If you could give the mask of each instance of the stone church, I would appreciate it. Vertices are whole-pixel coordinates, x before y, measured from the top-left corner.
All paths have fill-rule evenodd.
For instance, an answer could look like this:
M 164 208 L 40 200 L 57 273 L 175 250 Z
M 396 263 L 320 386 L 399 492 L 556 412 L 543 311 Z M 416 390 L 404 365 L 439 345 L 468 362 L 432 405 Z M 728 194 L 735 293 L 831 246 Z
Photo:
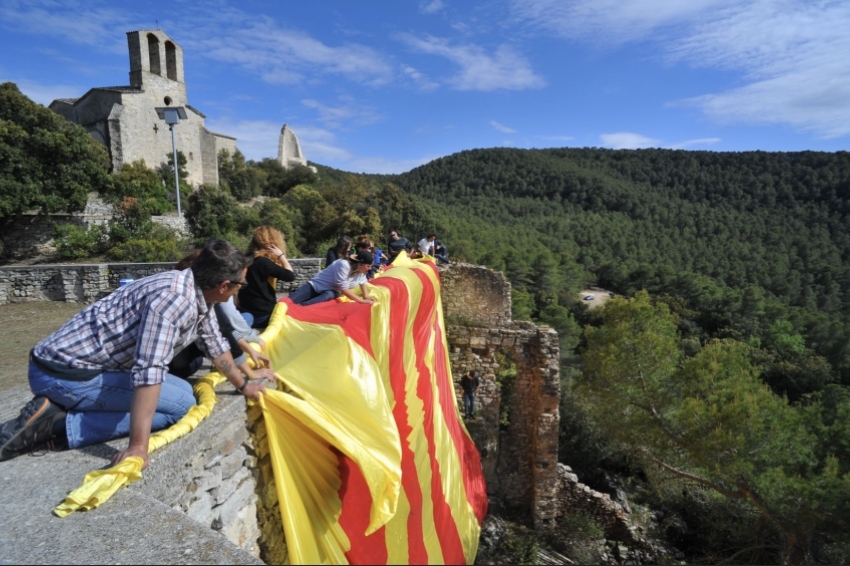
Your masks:
M 218 185 L 217 155 L 224 148 L 232 154 L 236 148 L 235 138 L 207 130 L 204 123 L 205 115 L 188 104 L 184 74 L 184 61 L 182 48 L 161 30 L 140 30 L 127 32 L 130 58 L 129 86 L 95 87 L 79 98 L 53 100 L 49 108 L 73 122 L 85 127 L 92 136 L 108 148 L 114 171 L 119 171 L 124 164 L 143 159 L 150 168 L 166 161 L 173 150 L 168 125 L 158 117 L 156 107 L 185 107 L 187 119 L 174 126 L 177 148 L 185 154 L 190 183 L 197 186 L 202 183 Z

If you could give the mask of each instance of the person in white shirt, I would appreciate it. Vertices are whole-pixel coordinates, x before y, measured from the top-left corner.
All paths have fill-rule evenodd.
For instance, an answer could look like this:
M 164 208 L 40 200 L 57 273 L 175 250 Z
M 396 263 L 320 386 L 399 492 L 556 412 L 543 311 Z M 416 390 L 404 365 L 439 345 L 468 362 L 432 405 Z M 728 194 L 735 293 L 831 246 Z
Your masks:
M 418 242 L 417 246 L 419 250 L 422 255 L 427 255 L 434 256 L 434 243 L 436 239 L 436 235 L 432 233 L 429 234 Z
M 318 274 L 310 282 L 303 284 L 288 297 L 295 304 L 305 306 L 328 301 L 343 295 L 356 302 L 371 305 L 376 303 L 375 299 L 369 297 L 368 292 L 366 274 L 372 266 L 373 260 L 372 254 L 366 250 L 359 250 L 357 254 L 348 258 L 338 259 Z M 358 286 L 361 290 L 362 298 L 357 296 L 352 290 Z

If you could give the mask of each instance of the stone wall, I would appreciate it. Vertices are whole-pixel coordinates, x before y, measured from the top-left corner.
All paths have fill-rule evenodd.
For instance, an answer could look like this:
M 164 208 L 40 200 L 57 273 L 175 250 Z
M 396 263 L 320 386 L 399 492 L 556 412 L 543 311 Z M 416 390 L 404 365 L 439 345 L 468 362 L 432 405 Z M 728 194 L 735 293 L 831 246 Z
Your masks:
M 510 285 L 506 280 L 503 273 L 478 266 L 460 263 L 453 263 L 450 268 L 441 269 L 442 297 L 447 323 L 477 326 L 502 326 L 511 323 L 511 302 Z
M 72 490 L 78 487 L 86 473 L 109 466 L 112 457 L 127 446 L 126 437 L 76 450 L 47 451 L 0 462 L 0 548 L 0 563 L 128 564 L 258 564 L 260 531 L 257 519 L 257 462 L 247 430 L 246 400 L 227 383 L 217 387 L 218 401 L 213 412 L 191 433 L 152 453 L 149 466 L 140 480 L 128 488 L 119 490 L 110 501 L 94 511 L 75 513 L 60 520 L 49 511 Z M 0 424 L 16 417 L 20 409 L 33 396 L 28 386 L 20 385 L 4 391 L 0 403 Z
M 0 254 L 11 259 L 24 259 L 36 256 L 55 253 L 55 247 L 53 239 L 54 225 L 73 224 L 86 227 L 105 224 L 113 217 L 113 206 L 98 197 L 97 193 L 90 193 L 86 206 L 82 212 L 75 213 L 39 214 L 35 211 L 13 217 L 7 218 L 0 224 L 0 238 L 2 242 L 0 249 Z
M 138 279 L 175 268 L 173 263 L 112 263 L 110 264 L 82 264 L 15 266 L 0 267 L 0 303 L 52 300 L 58 301 L 88 303 L 99 299 L 118 287 L 120 278 Z M 291 283 L 278 282 L 278 292 L 289 293 L 302 283 L 308 281 L 321 270 L 321 259 L 317 258 L 290 259 L 297 280 Z
M 557 470 L 560 385 L 558 336 L 554 330 L 528 322 L 510 322 L 510 285 L 501 273 L 480 266 L 453 264 L 440 270 L 443 287 L 442 296 L 453 375 L 459 390 L 460 379 L 467 371 L 476 370 L 482 376 L 477 398 L 477 414 L 475 419 L 466 421 L 466 425 L 481 454 L 492 512 L 505 513 L 543 528 L 553 526 L 558 512 L 556 503 L 560 487 Z M 499 355 L 511 357 L 517 366 L 511 399 L 502 399 L 502 389 L 496 378 Z M 502 404 L 509 401 L 509 425 L 500 425 Z
M 244 398 L 236 393 L 229 384 L 219 386 L 219 402 L 209 419 L 201 424 L 207 430 L 206 434 L 194 432 L 182 438 L 180 450 L 159 451 L 154 453 L 157 475 L 144 474 L 137 488 L 140 493 L 150 495 L 206 527 L 217 531 L 230 541 L 255 557 L 260 557 L 260 530 L 257 513 L 257 461 L 248 429 Z

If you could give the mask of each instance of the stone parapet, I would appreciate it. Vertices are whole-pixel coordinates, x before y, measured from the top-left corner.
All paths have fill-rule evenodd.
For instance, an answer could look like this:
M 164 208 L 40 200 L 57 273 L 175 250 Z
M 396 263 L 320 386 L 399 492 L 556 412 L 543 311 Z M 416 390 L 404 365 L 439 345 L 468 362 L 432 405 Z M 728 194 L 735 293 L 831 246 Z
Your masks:
M 35 453 L 0 463 L 0 563 L 54 563 L 81 564 L 104 563 L 195 564 L 260 564 L 256 504 L 255 458 L 247 427 L 244 398 L 226 384 L 218 388 L 219 400 L 209 418 L 202 422 L 194 432 L 151 454 L 150 465 L 139 482 L 119 491 L 97 511 L 74 513 L 62 519 L 53 516 L 51 510 L 72 490 L 79 486 L 85 474 L 108 465 L 113 455 L 126 447 L 126 438 L 77 450 Z M 20 386 L 5 391 L 0 406 L 0 424 L 14 417 L 31 396 L 28 386 Z
M 168 263 L 128 263 L 9 266 L 0 267 L 0 303 L 52 300 L 68 302 L 90 303 L 108 294 L 118 287 L 120 278 L 138 279 L 173 269 L 176 263 Z M 308 281 L 321 270 L 321 258 L 300 258 L 289 260 L 297 278 L 291 283 L 278 282 L 278 292 L 289 293 L 303 283 Z

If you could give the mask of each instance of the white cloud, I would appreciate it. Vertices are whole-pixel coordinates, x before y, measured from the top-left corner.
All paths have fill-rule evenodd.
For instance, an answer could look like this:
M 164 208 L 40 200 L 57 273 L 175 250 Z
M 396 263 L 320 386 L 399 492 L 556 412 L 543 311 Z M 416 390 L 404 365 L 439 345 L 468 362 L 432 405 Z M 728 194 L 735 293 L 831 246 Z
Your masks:
M 116 10 L 110 5 L 105 4 L 80 6 L 77 2 L 64 2 L 52 0 L 29 0 L 25 2 L 16 0 L 4 0 L 0 5 L 0 26 L 19 32 L 37 33 L 54 37 L 60 37 L 72 43 L 99 47 L 114 53 L 126 53 L 126 39 L 115 33 L 116 29 L 140 29 L 137 24 L 140 20 L 132 14 Z
M 433 0 L 429 2 L 421 2 L 419 8 L 420 12 L 427 14 L 433 14 L 438 12 L 444 8 L 443 0 Z
M 587 41 L 595 45 L 612 47 L 628 42 L 645 41 L 659 45 L 669 63 L 683 62 L 692 66 L 741 72 L 741 85 L 725 91 L 709 93 L 681 102 L 698 108 L 707 115 L 720 121 L 787 125 L 825 137 L 840 137 L 850 134 L 850 56 L 850 3 L 842 0 L 762 0 L 745 2 L 724 0 L 513 0 L 514 18 L 566 38 Z
M 721 138 L 701 138 L 684 141 L 670 146 L 668 146 L 672 149 L 683 149 L 694 146 L 701 145 L 713 145 L 722 141 Z
M 303 105 L 318 112 L 320 121 L 328 127 L 333 128 L 340 128 L 347 124 L 364 125 L 378 122 L 383 118 L 374 108 L 360 104 L 350 97 L 341 96 L 337 105 L 328 105 L 314 99 L 305 99 L 301 101 Z
M 16 83 L 21 92 L 34 101 L 47 106 L 54 100 L 58 98 L 77 98 L 83 95 L 88 89 L 88 88 L 69 85 L 53 85 L 45 84 L 25 79 L 18 80 L 8 79 L 10 81 Z M 1 82 L 5 82 L 7 79 L 3 79 Z
M 448 40 L 431 36 L 421 38 L 408 34 L 402 34 L 397 37 L 417 51 L 444 57 L 460 67 L 459 73 L 446 81 L 457 90 L 468 90 L 491 91 L 500 89 L 519 90 L 542 88 L 546 83 L 544 79 L 534 73 L 528 60 L 508 45 L 501 45 L 492 54 L 488 54 L 482 47 L 473 44 L 459 45 L 451 45 Z
M 612 149 L 640 149 L 652 147 L 657 147 L 659 144 L 659 140 L 653 139 L 636 133 L 626 132 L 620 132 L 618 133 L 604 134 L 600 135 L 600 139 L 604 147 L 608 147 Z
M 209 118 L 204 123 L 209 130 L 238 138 L 235 144 L 246 158 L 259 161 L 264 158 L 273 158 L 277 156 L 278 140 L 282 125 L 264 120 L 242 120 L 236 121 L 226 118 L 213 119 Z
M 346 164 L 346 170 L 353 172 L 384 174 L 392 174 L 403 173 L 429 162 L 439 157 L 438 155 L 411 159 L 394 159 L 382 157 L 356 157 Z
M 701 17 L 706 9 L 719 9 L 735 0 L 512 0 L 512 10 L 514 17 L 569 39 L 587 39 L 602 45 L 616 44 L 641 39 L 661 28 Z
M 501 124 L 494 120 L 489 122 L 495 129 L 503 133 L 517 133 L 516 130 L 509 127 Z
M 335 133 L 327 129 L 309 125 L 290 124 L 298 138 L 305 158 L 310 161 L 353 172 L 378 173 L 402 173 L 432 160 L 439 156 L 429 156 L 412 159 L 395 159 L 386 157 L 357 155 L 340 144 Z M 264 120 L 235 120 L 225 119 L 207 119 L 206 124 L 210 130 L 237 137 L 237 146 L 247 159 L 260 160 L 264 158 L 276 158 L 277 154 L 278 140 L 282 124 Z
M 410 66 L 406 65 L 402 65 L 401 68 L 403 73 L 411 78 L 422 90 L 427 91 L 435 90 L 439 87 L 439 83 L 430 80 L 427 76 Z
M 255 17 L 244 16 L 240 19 L 237 14 L 228 21 L 211 20 L 204 26 L 185 30 L 184 48 L 190 47 L 203 56 L 228 63 L 233 63 L 259 75 L 268 83 L 293 84 L 300 83 L 313 76 L 327 74 L 340 75 L 356 82 L 376 84 L 386 83 L 392 77 L 392 68 L 383 55 L 367 46 L 351 43 L 338 46 L 330 46 L 299 30 L 280 27 L 267 18 L 257 22 Z

